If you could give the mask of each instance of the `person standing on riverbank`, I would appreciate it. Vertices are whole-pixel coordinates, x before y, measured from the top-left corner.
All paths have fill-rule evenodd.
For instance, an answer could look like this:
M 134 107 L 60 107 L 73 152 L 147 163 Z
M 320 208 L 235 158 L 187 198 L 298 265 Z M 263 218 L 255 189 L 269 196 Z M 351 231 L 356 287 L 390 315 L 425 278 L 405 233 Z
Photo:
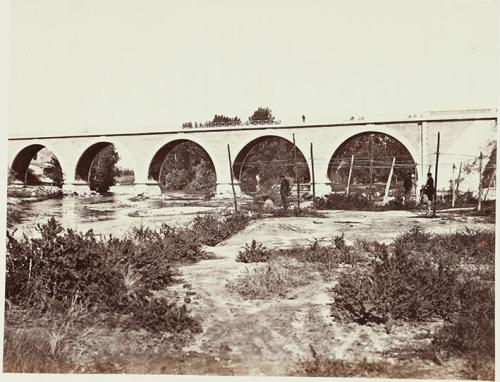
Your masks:
M 282 205 L 284 209 L 287 209 L 288 205 L 287 200 L 288 195 L 290 191 L 290 184 L 289 182 L 284 175 L 281 175 L 280 178 L 281 179 L 280 186 L 280 193 L 281 197 Z
M 432 212 L 432 206 L 434 195 L 434 181 L 432 177 L 432 173 L 429 172 L 427 175 L 427 181 L 426 185 L 422 188 L 422 204 L 426 204 L 427 206 L 427 211 L 426 216 L 430 216 Z

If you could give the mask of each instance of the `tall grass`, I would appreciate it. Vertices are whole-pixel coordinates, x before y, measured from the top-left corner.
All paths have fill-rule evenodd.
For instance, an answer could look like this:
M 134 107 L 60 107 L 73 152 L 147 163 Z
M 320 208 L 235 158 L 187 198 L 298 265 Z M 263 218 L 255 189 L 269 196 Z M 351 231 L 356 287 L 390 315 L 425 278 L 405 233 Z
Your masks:
M 179 305 L 177 301 L 153 293 L 171 284 L 178 264 L 197 261 L 206 257 L 198 241 L 192 239 L 194 233 L 184 230 L 177 230 L 165 225 L 157 231 L 140 228 L 135 230 L 130 237 L 99 239 L 90 231 L 83 234 L 69 229 L 64 229 L 54 218 L 36 227 L 41 237 L 17 239 L 8 233 L 6 285 L 6 323 L 4 350 L 4 366 L 7 371 L 70 371 L 79 366 L 75 350 L 86 329 L 95 325 L 110 329 L 117 325 L 124 329 L 146 331 L 152 334 L 188 332 L 195 333 L 201 330 L 199 322 L 191 317 L 185 305 Z
M 307 276 L 310 272 L 307 271 L 301 263 L 294 259 L 279 256 L 272 258 L 269 262 L 251 270 L 246 268 L 242 276 L 227 284 L 229 288 L 235 291 L 245 298 L 250 299 L 265 299 L 275 297 L 284 297 L 289 291 L 301 286 L 306 285 L 311 281 Z

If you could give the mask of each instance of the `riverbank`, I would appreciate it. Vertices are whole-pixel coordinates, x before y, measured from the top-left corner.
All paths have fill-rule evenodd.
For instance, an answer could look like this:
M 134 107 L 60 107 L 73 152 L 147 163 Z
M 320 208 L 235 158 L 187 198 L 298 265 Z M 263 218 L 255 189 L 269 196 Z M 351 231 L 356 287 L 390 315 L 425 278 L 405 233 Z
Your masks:
M 331 317 L 332 298 L 329 291 L 335 286 L 344 267 L 332 268 L 332 272 L 326 279 L 321 268 L 292 262 L 283 264 L 283 278 L 290 266 L 298 269 L 302 280 L 296 286 L 281 295 L 269 298 L 247 299 L 234 289 L 235 283 L 254 278 L 265 265 L 240 263 L 236 261 L 239 252 L 254 239 L 271 249 L 281 249 L 299 246 L 331 245 L 341 238 L 345 245 L 379 242 L 389 244 L 399 235 L 416 226 L 431 233 L 446 234 L 467 230 L 493 231 L 495 225 L 485 217 L 449 212 L 440 214 L 437 218 L 426 218 L 420 212 L 400 211 L 322 211 L 324 216 L 306 217 L 267 217 L 251 221 L 246 228 L 214 246 L 203 246 L 209 258 L 190 265 L 180 265 L 173 283 L 158 293 L 170 300 L 185 303 L 193 319 L 200 323 L 200 333 L 151 335 L 138 329 L 102 326 L 80 327 L 76 333 L 63 333 L 70 340 L 65 342 L 74 356 L 81 350 L 85 356 L 74 363 L 83 372 L 244 375 L 308 375 L 303 365 L 318 356 L 358 364 L 364 360 L 375 363 L 385 376 L 421 378 L 463 378 L 465 370 L 470 369 L 465 359 L 455 357 L 445 361 L 412 356 L 402 363 L 398 356 L 401 345 L 414 350 L 427 346 L 443 322 L 439 320 L 420 324 L 396 323 L 390 334 L 382 324 L 339 323 Z M 206 211 L 206 216 L 216 216 L 218 208 L 212 201 L 193 201 L 132 198 L 118 199 L 114 196 L 110 199 L 65 198 L 63 202 L 85 200 L 86 204 L 74 208 L 95 211 L 91 214 L 78 213 L 80 227 L 91 226 L 96 235 L 104 237 L 111 233 L 121 236 L 138 221 L 150 229 L 168 220 L 180 225 L 190 223 L 197 211 Z M 357 369 L 358 376 L 365 375 L 367 365 Z M 49 335 L 56 335 L 61 328 L 50 327 Z M 26 328 L 21 324 L 15 327 L 19 336 Z M 401 374 L 401 368 L 408 368 L 409 374 Z M 113 215 L 104 215 L 111 206 Z M 216 201 L 224 209 L 224 201 Z M 351 370 L 344 365 L 345 373 Z

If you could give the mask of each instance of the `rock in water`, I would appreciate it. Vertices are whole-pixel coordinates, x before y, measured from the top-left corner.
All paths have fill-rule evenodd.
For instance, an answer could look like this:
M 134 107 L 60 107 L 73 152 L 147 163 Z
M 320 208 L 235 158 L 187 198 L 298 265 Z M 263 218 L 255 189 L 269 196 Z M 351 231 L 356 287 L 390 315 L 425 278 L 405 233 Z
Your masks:
M 270 199 L 266 199 L 264 203 L 263 208 L 265 210 L 270 210 L 274 209 L 275 206 L 273 201 Z

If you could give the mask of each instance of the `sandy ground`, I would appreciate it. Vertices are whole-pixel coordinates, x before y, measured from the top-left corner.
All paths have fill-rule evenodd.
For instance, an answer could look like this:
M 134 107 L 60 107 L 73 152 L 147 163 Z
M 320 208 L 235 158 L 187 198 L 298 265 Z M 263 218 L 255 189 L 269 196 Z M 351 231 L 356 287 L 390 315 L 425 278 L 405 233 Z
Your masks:
M 475 218 L 464 218 L 454 221 L 422 218 L 413 213 L 404 211 L 374 212 L 327 211 L 327 218 L 272 218 L 255 221 L 246 229 L 215 247 L 206 247 L 216 258 L 181 268 L 183 282 L 169 290 L 182 299 L 187 298 L 193 315 L 199 318 L 203 326 L 203 333 L 196 336 L 194 341 L 184 348 L 176 359 L 160 360 L 155 366 L 158 372 L 180 374 L 286 375 L 298 367 L 300 361 L 311 358 L 310 344 L 322 356 L 353 361 L 396 361 L 398 355 L 406 345 L 414 349 L 429 344 L 432 333 L 440 322 L 412 326 L 405 324 L 396 325 L 389 335 L 383 325 L 366 326 L 355 324 L 344 325 L 333 321 L 330 315 L 330 298 L 327 292 L 335 283 L 325 281 L 317 274 L 312 274 L 310 284 L 293 291 L 284 297 L 267 300 L 246 300 L 228 288 L 227 283 L 237 278 L 246 269 L 262 265 L 237 263 L 235 259 L 241 247 L 253 239 L 263 242 L 269 249 L 309 243 L 315 238 L 326 243 L 344 231 L 346 241 L 352 242 L 358 238 L 388 242 L 413 224 L 418 224 L 433 232 L 451 232 L 464 227 L 493 229 L 494 225 L 483 223 Z M 425 361 L 415 358 L 408 361 L 412 369 L 418 370 L 418 377 L 435 378 L 459 378 L 460 362 L 455 360 L 439 367 L 431 360 Z

